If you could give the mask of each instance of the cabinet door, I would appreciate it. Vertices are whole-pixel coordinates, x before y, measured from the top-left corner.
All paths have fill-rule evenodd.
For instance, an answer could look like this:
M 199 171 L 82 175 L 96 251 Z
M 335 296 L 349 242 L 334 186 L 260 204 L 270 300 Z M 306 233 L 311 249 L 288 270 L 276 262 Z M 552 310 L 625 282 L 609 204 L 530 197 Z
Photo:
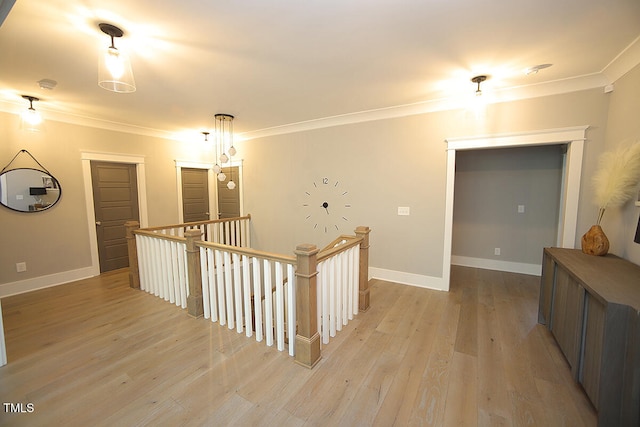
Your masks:
M 605 320 L 605 308 L 603 304 L 592 296 L 587 293 L 586 300 L 584 346 L 581 371 L 579 380 L 590 399 L 596 409 L 598 409 L 599 403 L 600 374 L 601 370 L 601 358 L 603 350 L 603 335 Z
M 540 288 L 538 321 L 539 323 L 549 325 L 552 307 L 552 297 L 556 265 L 552 258 L 545 253 L 543 256 L 542 272 Z
M 556 280 L 553 295 L 553 308 L 551 318 L 551 326 L 550 328 L 571 368 L 574 379 L 578 379 L 579 355 L 581 341 L 582 319 L 584 300 L 584 290 L 581 285 L 570 276 L 565 270 L 558 266 L 556 269 Z

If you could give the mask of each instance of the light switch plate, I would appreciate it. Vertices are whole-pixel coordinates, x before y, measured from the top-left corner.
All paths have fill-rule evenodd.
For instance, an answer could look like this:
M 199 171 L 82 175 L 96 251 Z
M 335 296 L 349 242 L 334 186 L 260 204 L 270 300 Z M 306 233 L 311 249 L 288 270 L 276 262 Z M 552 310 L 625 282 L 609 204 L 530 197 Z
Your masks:
M 410 214 L 410 207 L 398 207 L 398 215 L 403 216 L 409 216 Z

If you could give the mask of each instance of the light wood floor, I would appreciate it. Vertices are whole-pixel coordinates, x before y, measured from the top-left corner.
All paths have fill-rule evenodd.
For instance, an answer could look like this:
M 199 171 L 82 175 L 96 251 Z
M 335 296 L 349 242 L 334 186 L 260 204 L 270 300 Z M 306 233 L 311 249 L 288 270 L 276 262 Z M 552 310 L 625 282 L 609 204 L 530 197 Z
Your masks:
M 182 310 L 146 293 L 128 288 L 126 270 L 105 274 L 100 277 L 2 299 L 9 364 L 0 369 L 0 401 L 35 405 L 33 413 L 9 414 L 0 409 L 0 425 L 57 426 L 212 425 L 325 426 L 375 425 L 458 426 L 594 426 L 596 416 L 581 389 L 571 380 L 568 366 L 548 331 L 537 323 L 538 277 L 453 266 L 451 292 L 446 293 L 373 280 L 370 311 L 362 313 L 323 350 L 323 359 L 312 371 L 296 365 L 289 356 L 204 319 L 192 319 Z

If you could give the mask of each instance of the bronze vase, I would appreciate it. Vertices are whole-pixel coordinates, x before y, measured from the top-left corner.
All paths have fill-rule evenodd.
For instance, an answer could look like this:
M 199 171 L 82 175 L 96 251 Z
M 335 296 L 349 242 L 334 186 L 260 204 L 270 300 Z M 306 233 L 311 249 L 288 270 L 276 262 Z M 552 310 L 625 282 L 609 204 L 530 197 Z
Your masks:
M 607 255 L 609 248 L 609 241 L 602 229 L 600 225 L 593 225 L 582 237 L 581 241 L 582 247 L 582 251 L 586 254 L 600 256 Z

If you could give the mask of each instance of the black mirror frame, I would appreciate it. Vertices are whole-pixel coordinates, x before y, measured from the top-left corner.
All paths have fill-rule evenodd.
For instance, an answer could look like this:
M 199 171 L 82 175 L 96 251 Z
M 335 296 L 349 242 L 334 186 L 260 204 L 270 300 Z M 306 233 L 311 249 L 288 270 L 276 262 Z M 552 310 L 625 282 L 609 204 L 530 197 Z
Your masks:
M 57 188 L 59 192 L 57 199 L 49 205 L 41 209 L 35 210 L 22 210 L 16 209 L 2 203 L 0 205 L 8 209 L 12 210 L 16 212 L 25 213 L 33 213 L 42 212 L 47 210 L 58 204 L 62 196 L 62 189 L 59 181 L 50 173 L 46 171 L 40 169 L 30 168 L 17 168 L 8 170 L 1 172 L 0 176 L 4 175 L 12 171 L 19 170 L 32 170 L 49 176 L 52 180 L 55 188 Z

